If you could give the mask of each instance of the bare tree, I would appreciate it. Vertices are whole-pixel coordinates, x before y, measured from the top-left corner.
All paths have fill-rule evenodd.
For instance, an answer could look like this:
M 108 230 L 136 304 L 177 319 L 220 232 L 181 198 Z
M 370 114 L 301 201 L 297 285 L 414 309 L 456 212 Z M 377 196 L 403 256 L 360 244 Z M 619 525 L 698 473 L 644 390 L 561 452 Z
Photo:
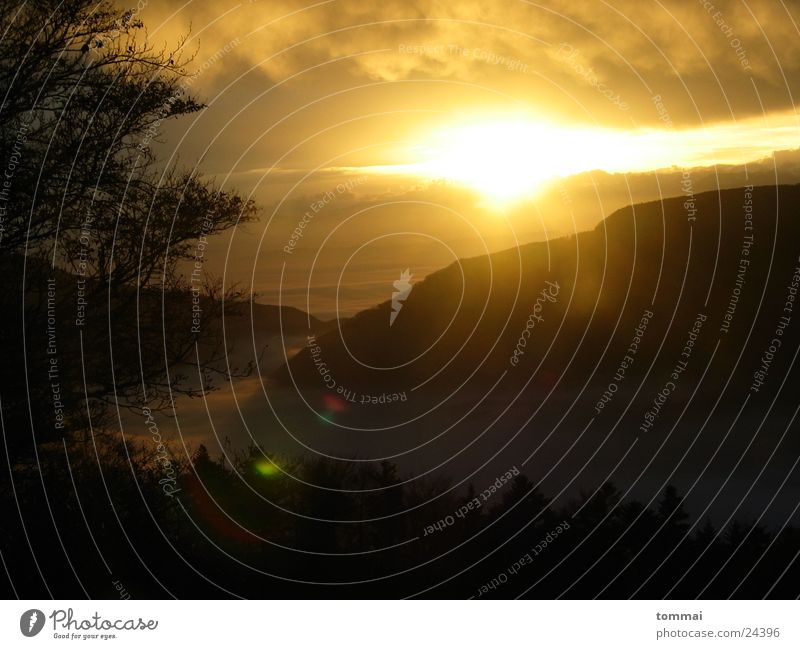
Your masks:
M 219 317 L 224 304 L 239 297 L 199 271 L 188 280 L 181 273 L 182 264 L 195 261 L 210 237 L 256 216 L 256 206 L 233 191 L 223 191 L 195 173 L 164 167 L 151 148 L 165 121 L 204 109 L 202 104 L 186 90 L 191 73 L 191 57 L 184 54 L 186 38 L 171 49 L 154 48 L 135 10 L 121 11 L 112 2 L 87 0 L 29 2 L 0 0 L 0 231 L 0 264 L 6 288 L 1 297 L 0 333 L 5 360 L 0 371 L 0 396 L 6 433 L 40 442 L 70 438 L 109 419 L 109 406 L 164 408 L 176 391 L 194 395 L 209 388 L 215 375 L 227 376 L 219 334 Z

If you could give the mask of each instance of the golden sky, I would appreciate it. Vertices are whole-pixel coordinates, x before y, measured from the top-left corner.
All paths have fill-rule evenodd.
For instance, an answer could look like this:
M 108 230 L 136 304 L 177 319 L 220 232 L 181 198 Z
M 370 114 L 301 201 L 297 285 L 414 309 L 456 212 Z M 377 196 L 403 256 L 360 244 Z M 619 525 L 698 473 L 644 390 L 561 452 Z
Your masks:
M 217 147 L 238 150 L 244 136 L 259 136 L 279 119 L 286 120 L 253 148 L 261 165 L 309 135 L 314 137 L 314 154 L 304 150 L 293 155 L 295 161 L 342 152 L 342 144 L 370 146 L 383 139 L 406 138 L 453 119 L 453 114 L 496 115 L 515 109 L 561 123 L 612 128 L 695 128 L 793 110 L 800 62 L 800 41 L 795 10 L 778 0 L 715 2 L 687 0 L 668 3 L 638 0 L 618 2 L 428 0 L 365 2 L 359 0 L 234 2 L 199 0 L 184 2 L 151 2 L 143 13 L 155 42 L 192 31 L 186 52 L 196 52 L 194 67 L 203 69 L 193 86 L 220 104 L 214 112 L 228 142 Z M 379 164 L 382 151 L 372 150 L 351 157 Z
M 191 165 L 202 159 L 202 170 L 266 203 L 270 233 L 256 227 L 251 236 L 277 249 L 315 196 L 333 191 L 344 180 L 362 179 L 337 196 L 337 210 L 374 205 L 378 196 L 385 213 L 388 200 L 427 197 L 433 190 L 445 209 L 457 207 L 473 225 L 485 226 L 476 213 L 493 207 L 511 221 L 512 234 L 523 240 L 589 227 L 626 199 L 574 209 L 574 222 L 564 224 L 563 209 L 513 210 L 512 203 L 532 199 L 553 180 L 596 170 L 620 175 L 672 168 L 741 165 L 800 147 L 800 125 L 793 101 L 800 91 L 800 7 L 780 0 L 571 1 L 481 0 L 326 0 L 321 2 L 196 0 L 189 2 L 152 0 L 142 14 L 154 44 L 174 42 L 180 34 L 190 34 L 184 50 L 195 57 L 187 69 L 199 72 L 188 84 L 209 104 L 206 110 L 166 129 L 164 153 Z M 329 223 L 300 243 L 319 245 L 335 226 Z M 498 245 L 514 244 L 495 221 L 491 228 Z M 448 198 L 428 185 L 438 180 L 449 184 Z

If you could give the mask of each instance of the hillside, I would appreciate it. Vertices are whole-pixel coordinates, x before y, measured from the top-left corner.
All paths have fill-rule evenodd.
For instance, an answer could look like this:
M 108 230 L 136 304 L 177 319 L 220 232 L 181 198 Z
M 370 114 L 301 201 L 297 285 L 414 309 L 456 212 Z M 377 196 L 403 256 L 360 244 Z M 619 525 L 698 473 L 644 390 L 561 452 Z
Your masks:
M 351 428 L 333 437 L 323 431 L 317 436 L 325 448 L 377 453 L 413 448 L 460 471 L 474 470 L 490 460 L 495 471 L 524 461 L 526 470 L 556 494 L 612 479 L 640 494 L 655 493 L 670 481 L 689 492 L 687 503 L 698 512 L 709 504 L 703 493 L 726 489 L 710 510 L 716 517 L 740 507 L 754 516 L 762 513 L 766 494 L 777 494 L 772 506 L 791 509 L 790 491 L 799 487 L 796 477 L 781 485 L 783 477 L 792 475 L 792 458 L 800 454 L 800 440 L 786 431 L 796 406 L 798 377 L 793 365 L 800 340 L 800 315 L 793 307 L 800 276 L 800 185 L 735 189 L 636 205 L 614 212 L 592 231 L 459 262 L 431 275 L 413 287 L 393 325 L 389 325 L 390 302 L 382 303 L 319 337 L 274 374 L 279 383 L 291 378 L 298 389 L 348 402 L 335 407 L 337 425 Z
M 486 256 L 462 260 L 415 284 L 393 326 L 389 326 L 390 301 L 361 313 L 340 327 L 316 338 L 328 367 L 354 387 L 378 386 L 395 389 L 409 388 L 428 380 L 425 390 L 449 390 L 473 374 L 478 387 L 506 373 L 510 381 L 582 385 L 595 369 L 601 381 L 616 369 L 645 310 L 654 313 L 629 378 L 643 376 L 652 361 L 657 376 L 665 373 L 683 346 L 698 312 L 707 317 L 688 374 L 702 371 L 708 356 L 718 342 L 727 359 L 733 351 L 746 350 L 741 368 L 751 368 L 776 321 L 800 250 L 800 223 L 796 217 L 800 199 L 800 186 L 756 187 L 752 192 L 752 230 L 745 230 L 745 189 L 697 194 L 691 207 L 682 196 L 617 210 L 592 231 Z M 555 303 L 547 299 L 517 366 L 509 362 L 538 296 L 549 280 L 559 286 Z M 318 372 L 307 349 L 292 360 L 289 368 L 296 381 L 306 386 L 320 385 Z M 744 237 L 752 234 L 747 269 L 729 322 L 725 320 L 737 282 Z M 719 363 L 709 370 L 721 378 L 731 369 Z

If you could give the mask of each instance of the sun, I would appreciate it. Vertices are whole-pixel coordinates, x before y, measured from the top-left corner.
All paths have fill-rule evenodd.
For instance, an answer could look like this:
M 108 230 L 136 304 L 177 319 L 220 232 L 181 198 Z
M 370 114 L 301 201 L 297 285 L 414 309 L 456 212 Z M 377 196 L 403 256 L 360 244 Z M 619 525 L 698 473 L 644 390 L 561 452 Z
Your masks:
M 452 126 L 445 126 L 424 135 L 413 149 L 418 161 L 404 166 L 405 170 L 433 179 L 443 179 L 470 187 L 481 193 L 493 207 L 502 207 L 535 195 L 548 181 L 593 169 L 618 170 L 641 164 L 649 148 L 634 134 L 593 127 L 561 124 L 534 117 L 494 116 Z
M 585 125 L 564 124 L 533 117 L 515 117 L 483 118 L 470 123 L 441 128 L 426 137 L 428 144 L 417 147 L 421 161 L 410 166 L 427 177 L 445 179 L 471 187 L 478 191 L 495 207 L 501 207 L 535 195 L 548 181 L 596 169 L 615 172 L 658 167 L 674 150 L 670 143 L 648 131 L 628 131 Z
M 444 129 L 434 134 L 429 145 L 421 151 L 425 159 L 415 165 L 418 171 L 432 178 L 445 179 L 474 188 L 495 204 L 505 204 L 533 194 L 544 183 L 560 174 L 562 165 L 556 163 L 560 146 L 556 129 L 545 124 L 531 121 L 514 120 L 482 122 Z
M 408 175 L 439 181 L 444 180 L 474 189 L 493 207 L 502 207 L 528 197 L 534 196 L 547 181 L 585 169 L 585 164 L 593 164 L 604 157 L 598 153 L 605 151 L 607 159 L 608 147 L 587 136 L 587 129 L 579 130 L 533 117 L 503 116 L 479 116 L 456 124 L 442 125 L 418 134 L 401 149 L 400 156 L 407 161 L 400 164 L 371 165 L 365 168 L 374 173 Z M 597 154 L 587 155 L 586 146 L 594 148 Z
M 417 135 L 398 151 L 404 163 L 351 168 L 385 174 L 411 175 L 430 180 L 446 180 L 474 189 L 484 197 L 484 203 L 498 210 L 524 199 L 534 197 L 551 180 L 597 170 L 607 173 L 638 173 L 655 170 L 742 163 L 770 156 L 772 151 L 793 149 L 798 146 L 796 115 L 787 115 L 772 123 L 760 126 L 744 120 L 736 125 L 711 124 L 685 130 L 656 128 L 613 128 L 590 124 L 571 124 L 554 121 L 551 117 L 515 113 L 511 115 L 473 115 L 466 121 L 440 125 Z M 735 146 L 715 146 L 715 142 L 736 142 Z

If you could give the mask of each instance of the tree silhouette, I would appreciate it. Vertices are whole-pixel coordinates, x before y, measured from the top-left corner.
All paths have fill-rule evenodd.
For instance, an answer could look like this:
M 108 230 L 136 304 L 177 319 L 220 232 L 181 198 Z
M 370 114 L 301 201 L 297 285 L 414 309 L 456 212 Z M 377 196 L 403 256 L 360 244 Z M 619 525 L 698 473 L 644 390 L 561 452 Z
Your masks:
M 204 108 L 187 90 L 192 58 L 184 55 L 185 38 L 172 50 L 152 48 L 139 17 L 108 2 L 4 2 L 0 2 L 0 18 L 8 28 L 0 42 L 0 163 L 5 173 L 0 189 L 0 264 L 6 284 L 0 302 L 4 317 L 0 326 L 6 360 L 0 369 L 0 394 L 13 457 L 32 456 L 31 438 L 43 442 L 77 438 L 116 423 L 110 408 L 133 407 L 156 411 L 168 405 L 175 392 L 197 393 L 211 386 L 220 372 L 219 321 L 222 300 L 239 297 L 202 273 L 192 276 L 195 304 L 180 269 L 183 262 L 197 259 L 198 247 L 215 234 L 255 217 L 255 205 L 234 192 L 222 191 L 195 173 L 162 164 L 152 148 L 163 122 Z

